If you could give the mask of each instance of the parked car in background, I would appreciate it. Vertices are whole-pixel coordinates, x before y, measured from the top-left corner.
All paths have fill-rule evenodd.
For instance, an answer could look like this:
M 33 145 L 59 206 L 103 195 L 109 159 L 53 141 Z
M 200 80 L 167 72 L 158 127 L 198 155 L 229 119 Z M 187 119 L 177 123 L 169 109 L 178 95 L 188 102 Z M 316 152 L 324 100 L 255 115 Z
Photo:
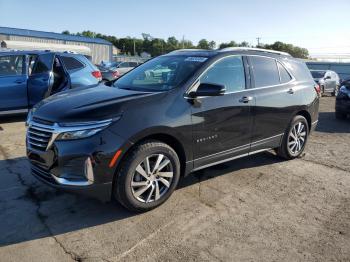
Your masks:
M 128 72 L 134 68 L 141 64 L 142 63 L 136 62 L 123 62 L 119 63 L 117 66 L 113 67 L 119 72 L 120 76 L 121 76 Z
M 350 78 L 348 79 L 343 81 L 339 90 L 338 94 L 336 98 L 335 113 L 336 118 L 339 119 L 345 119 L 349 114 L 350 116 Z
M 29 113 L 27 123 L 27 154 L 33 175 L 50 186 L 70 191 L 84 193 L 105 201 L 114 198 L 132 211 L 147 211 L 164 203 L 176 188 L 180 177 L 201 169 L 235 159 L 272 149 L 276 151 L 278 156 L 288 159 L 299 157 L 303 152 L 310 133 L 318 122 L 319 99 L 315 83 L 305 63 L 285 53 L 267 50 L 242 48 L 230 48 L 219 50 L 179 50 L 150 60 L 115 81 L 112 87 L 103 86 L 80 91 L 66 92 L 44 100 Z M 162 78 L 145 72 L 157 71 L 162 66 Z
M 110 82 L 115 80 L 120 77 L 120 74 L 116 67 L 104 67 L 100 65 L 97 65 L 97 67 L 100 71 L 102 76 L 102 82 Z
M 44 51 L 0 51 L 0 115 L 26 112 L 34 105 L 43 99 L 53 94 L 72 88 L 95 86 L 101 81 L 101 72 L 84 56 L 79 54 Z
M 311 73 L 316 83 L 319 84 L 321 91 L 322 96 L 325 92 L 330 93 L 335 97 L 338 93 L 340 85 L 340 79 L 337 73 L 333 71 L 329 70 L 310 70 Z

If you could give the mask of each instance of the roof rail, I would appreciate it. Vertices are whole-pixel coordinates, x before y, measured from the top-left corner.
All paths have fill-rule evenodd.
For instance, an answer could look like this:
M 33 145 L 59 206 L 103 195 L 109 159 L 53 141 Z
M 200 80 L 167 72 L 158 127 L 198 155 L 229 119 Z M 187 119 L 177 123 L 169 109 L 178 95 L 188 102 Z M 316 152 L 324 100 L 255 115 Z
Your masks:
M 232 51 L 253 51 L 269 53 L 278 54 L 280 55 L 291 56 L 289 53 L 285 52 L 272 50 L 259 48 L 241 47 L 229 47 L 227 48 L 226 48 L 218 50 L 219 52 Z
M 202 49 L 198 49 L 192 48 L 194 49 L 179 49 L 169 52 L 172 53 L 179 52 L 194 51 L 210 51 L 212 50 Z

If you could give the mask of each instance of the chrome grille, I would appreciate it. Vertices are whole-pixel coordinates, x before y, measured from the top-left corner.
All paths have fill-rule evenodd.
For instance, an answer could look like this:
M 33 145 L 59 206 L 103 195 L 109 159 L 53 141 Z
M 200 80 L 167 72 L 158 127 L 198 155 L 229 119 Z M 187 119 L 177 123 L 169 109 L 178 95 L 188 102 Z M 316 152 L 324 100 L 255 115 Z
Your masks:
M 27 140 L 28 146 L 32 149 L 43 151 L 46 151 L 50 142 L 54 128 L 51 126 L 43 125 L 32 121 L 28 127 L 27 134 Z

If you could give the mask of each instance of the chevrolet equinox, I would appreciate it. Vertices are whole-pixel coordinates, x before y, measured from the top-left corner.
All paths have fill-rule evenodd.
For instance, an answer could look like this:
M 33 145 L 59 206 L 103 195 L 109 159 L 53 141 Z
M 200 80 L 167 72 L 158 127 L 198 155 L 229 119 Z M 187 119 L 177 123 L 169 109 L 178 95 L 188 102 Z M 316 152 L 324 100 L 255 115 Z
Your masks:
M 260 49 L 230 48 L 221 50 L 179 50 L 153 59 L 135 68 L 113 83 L 112 87 L 102 86 L 85 90 L 69 90 L 50 97 L 38 103 L 27 116 L 27 155 L 30 161 L 32 174 L 40 180 L 56 188 L 83 193 L 104 201 L 114 198 L 127 208 L 136 211 L 147 211 L 164 203 L 174 191 L 180 178 L 194 171 L 235 159 L 272 149 L 276 151 L 277 155 L 286 159 L 292 159 L 301 155 L 305 147 L 309 134 L 316 126 L 318 119 L 319 95 L 313 79 L 305 63 L 285 53 Z

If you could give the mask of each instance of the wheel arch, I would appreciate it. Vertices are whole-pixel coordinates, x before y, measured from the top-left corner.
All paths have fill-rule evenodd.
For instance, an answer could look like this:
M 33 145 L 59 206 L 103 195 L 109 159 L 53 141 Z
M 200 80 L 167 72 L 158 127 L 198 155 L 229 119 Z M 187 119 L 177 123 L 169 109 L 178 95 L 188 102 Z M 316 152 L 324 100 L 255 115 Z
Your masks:
M 115 185 L 121 165 L 130 152 L 138 145 L 143 142 L 149 140 L 156 140 L 167 144 L 174 149 L 178 156 L 180 161 L 180 175 L 184 177 L 186 170 L 186 151 L 184 145 L 181 143 L 179 138 L 172 134 L 167 133 L 163 132 L 143 132 L 143 136 L 138 135 L 133 137 L 131 140 L 132 142 L 130 146 L 126 148 L 126 150 L 118 161 L 117 165 L 114 171 L 112 187 L 112 192 L 114 192 Z
M 306 121 L 307 120 L 309 131 L 310 132 L 312 125 L 311 121 L 311 117 L 310 113 L 306 110 L 300 110 L 302 111 L 298 111 L 295 115 L 295 116 L 299 115 L 305 117 Z

